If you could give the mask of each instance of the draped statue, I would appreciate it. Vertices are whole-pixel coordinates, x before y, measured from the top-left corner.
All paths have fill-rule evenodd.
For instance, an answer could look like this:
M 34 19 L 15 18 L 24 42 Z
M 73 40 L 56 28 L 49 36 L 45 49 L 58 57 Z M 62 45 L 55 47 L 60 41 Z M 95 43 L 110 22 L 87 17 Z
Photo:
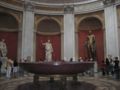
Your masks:
M 6 57 L 7 55 L 7 47 L 4 39 L 3 38 L 1 42 L 0 40 L 0 56 L 2 57 Z
M 45 44 L 45 59 L 48 61 L 52 61 L 52 56 L 53 48 L 51 43 L 49 39 L 46 43 L 43 43 L 44 46 Z

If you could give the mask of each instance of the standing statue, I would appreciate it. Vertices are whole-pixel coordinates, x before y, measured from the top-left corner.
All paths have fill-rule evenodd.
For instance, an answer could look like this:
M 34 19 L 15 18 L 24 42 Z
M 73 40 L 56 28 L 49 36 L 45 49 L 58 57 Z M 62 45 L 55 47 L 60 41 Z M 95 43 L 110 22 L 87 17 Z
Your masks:
M 91 30 L 88 32 L 88 35 L 86 39 L 85 46 L 87 50 L 87 54 L 89 59 L 91 59 L 95 60 L 96 58 L 96 44 L 95 35 L 93 34 Z
M 45 59 L 48 61 L 52 61 L 52 56 L 53 48 L 51 43 L 49 39 L 46 43 L 43 43 L 44 46 L 45 44 Z
M 0 56 L 2 57 L 6 57 L 7 55 L 7 47 L 4 39 L 3 38 L 1 42 L 0 40 Z

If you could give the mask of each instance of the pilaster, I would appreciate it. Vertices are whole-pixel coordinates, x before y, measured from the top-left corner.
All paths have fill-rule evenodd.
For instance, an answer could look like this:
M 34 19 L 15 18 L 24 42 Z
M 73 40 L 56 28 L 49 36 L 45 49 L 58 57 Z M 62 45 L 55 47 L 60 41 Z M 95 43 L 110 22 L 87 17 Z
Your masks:
M 25 2 L 25 5 L 23 13 L 23 20 L 22 35 L 22 54 L 21 59 L 26 59 L 27 57 L 31 57 L 31 61 L 34 61 L 35 60 L 34 53 L 34 40 L 35 42 L 34 37 L 34 7 L 30 1 L 29 0 Z
M 64 57 L 66 60 L 70 60 L 70 58 L 74 58 L 72 59 L 75 60 L 75 31 L 74 16 L 73 12 L 74 8 L 72 7 L 65 7 L 64 22 Z
M 116 7 L 113 3 L 112 1 L 109 5 L 109 3 L 105 4 L 105 10 L 104 8 L 105 16 L 105 28 L 106 42 L 106 55 L 110 55 L 109 54 L 113 56 L 119 56 L 119 52 L 118 39 L 118 29 L 117 18 L 117 14 Z

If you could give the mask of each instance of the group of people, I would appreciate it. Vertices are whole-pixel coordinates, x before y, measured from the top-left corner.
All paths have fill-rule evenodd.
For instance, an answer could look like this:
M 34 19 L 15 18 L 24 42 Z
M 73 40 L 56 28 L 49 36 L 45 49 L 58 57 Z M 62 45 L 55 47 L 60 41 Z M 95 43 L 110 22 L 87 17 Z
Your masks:
M 7 46 L 5 42 L 5 39 L 2 39 L 0 42 L 0 75 L 1 77 L 4 72 L 6 74 L 6 78 L 9 79 L 11 78 L 11 75 L 12 73 L 15 78 L 17 76 L 18 66 L 17 60 L 12 60 L 7 57 Z M 6 61 L 3 61 L 4 60 Z M 3 67 L 2 68 L 2 66 L 3 66 Z
M 17 77 L 18 68 L 18 64 L 16 60 L 12 61 L 14 60 L 8 59 L 6 65 L 6 78 L 9 79 L 10 79 L 12 74 L 13 77 Z
M 119 67 L 120 62 L 118 58 L 118 57 L 111 58 L 113 57 L 110 55 L 109 54 L 105 61 L 102 62 L 103 65 L 102 70 L 102 74 L 105 75 L 110 75 L 115 76 L 116 79 L 120 79 L 120 65 Z
M 17 77 L 18 75 L 18 64 L 17 60 L 14 60 L 14 61 L 10 59 L 7 59 L 6 64 L 5 62 L 5 67 L 3 68 L 5 68 L 3 73 L 2 71 L 2 64 L 3 64 L 1 60 L 0 61 L 0 76 L 4 76 L 5 74 L 6 79 L 10 79 L 12 77 Z

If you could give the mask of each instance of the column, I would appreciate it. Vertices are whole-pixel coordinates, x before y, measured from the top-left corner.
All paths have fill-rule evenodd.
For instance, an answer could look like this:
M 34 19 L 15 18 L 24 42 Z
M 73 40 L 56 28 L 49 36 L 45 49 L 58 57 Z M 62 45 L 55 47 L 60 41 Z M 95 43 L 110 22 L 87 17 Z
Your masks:
M 64 33 L 62 28 L 61 35 L 61 59 L 64 60 Z
M 64 59 L 68 60 L 69 62 L 70 58 L 74 58 L 72 59 L 75 60 L 75 32 L 74 28 L 75 30 L 74 19 L 74 14 L 70 12 L 71 13 L 68 12 L 64 14 Z
M 105 13 L 105 28 L 106 42 L 106 55 L 110 55 L 109 54 L 113 56 L 119 56 L 119 52 L 118 39 L 118 30 L 117 19 L 117 15 L 116 6 L 112 5 L 108 5 L 110 6 L 105 7 L 104 11 Z
M 29 0 L 28 1 L 26 0 L 25 5 L 25 10 L 23 12 L 23 20 L 22 35 L 22 51 L 20 52 L 22 52 L 21 56 L 22 54 L 21 59 L 26 59 L 28 56 L 30 58 L 31 56 L 31 61 L 34 61 L 34 57 L 33 59 L 34 55 L 34 16 L 33 7 L 31 3 L 30 4 Z

